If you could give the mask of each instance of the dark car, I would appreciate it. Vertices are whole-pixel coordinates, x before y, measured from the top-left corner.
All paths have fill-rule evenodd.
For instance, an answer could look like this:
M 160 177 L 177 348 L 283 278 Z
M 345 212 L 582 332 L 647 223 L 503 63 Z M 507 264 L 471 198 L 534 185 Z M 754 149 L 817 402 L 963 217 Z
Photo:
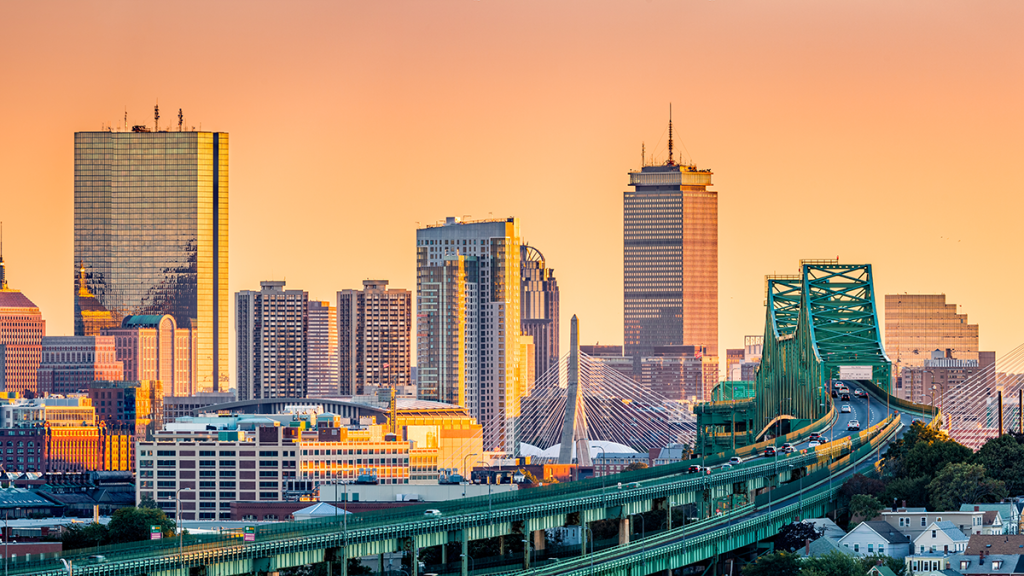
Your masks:
M 836 390 L 833 389 L 831 392 L 831 397 L 834 398 L 838 398 L 838 394 Z
M 820 441 L 821 437 L 821 433 L 814 432 L 809 435 L 809 441 Z
M 772 457 L 776 456 L 776 448 L 772 446 L 769 446 L 765 448 L 764 452 L 764 456 L 767 457 Z
M 843 401 L 850 401 L 850 396 L 851 395 L 843 393 L 845 394 L 842 394 L 840 400 Z
M 699 465 L 693 464 L 695 465 L 690 465 L 687 470 L 687 473 L 699 473 L 702 471 L 702 467 Z

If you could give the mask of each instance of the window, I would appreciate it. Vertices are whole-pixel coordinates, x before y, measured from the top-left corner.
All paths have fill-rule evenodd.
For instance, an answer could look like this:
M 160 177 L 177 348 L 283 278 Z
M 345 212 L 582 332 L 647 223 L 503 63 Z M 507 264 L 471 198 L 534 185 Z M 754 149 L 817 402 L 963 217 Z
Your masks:
M 223 469 L 220 473 L 220 477 L 223 478 L 235 478 L 237 474 L 233 471 L 223 471 Z
M 920 521 L 921 523 L 921 527 L 926 527 L 926 519 L 925 517 L 921 517 Z
M 880 543 L 878 547 L 878 554 L 880 555 L 884 555 L 885 553 L 885 548 L 883 543 Z
M 962 560 L 960 563 L 960 570 L 963 571 L 968 569 L 970 565 L 970 561 L 968 560 Z
M 157 456 L 168 456 L 172 457 L 176 455 L 176 451 L 172 450 L 158 450 L 157 452 Z
M 867 550 L 868 554 L 873 554 L 874 549 L 873 551 L 874 546 L 873 543 L 869 543 L 867 546 Z
M 854 546 L 854 552 L 859 552 L 859 544 L 855 543 Z
M 994 570 L 998 570 L 1001 568 L 1003 561 L 999 560 L 994 560 L 993 562 L 992 560 L 991 568 Z
M 931 538 L 936 538 L 936 530 L 932 530 L 931 533 Z
M 216 482 L 214 481 L 200 481 L 198 486 L 202 489 L 211 489 L 216 487 Z
M 199 456 L 202 457 L 214 457 L 216 456 L 216 452 L 211 450 L 204 450 L 206 451 L 201 450 L 200 452 L 199 450 Z

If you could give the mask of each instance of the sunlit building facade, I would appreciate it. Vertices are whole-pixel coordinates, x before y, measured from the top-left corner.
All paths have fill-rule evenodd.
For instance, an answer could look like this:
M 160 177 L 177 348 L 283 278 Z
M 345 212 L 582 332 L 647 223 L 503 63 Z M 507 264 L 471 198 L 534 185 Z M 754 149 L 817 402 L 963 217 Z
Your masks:
M 485 450 L 513 452 L 515 444 L 515 421 L 520 413 L 520 400 L 528 391 L 527 372 L 521 365 L 525 351 L 521 341 L 521 242 L 518 219 L 513 218 L 464 222 L 458 217 L 449 217 L 442 223 L 417 230 L 417 373 L 419 397 L 463 406 L 483 425 Z
M 309 301 L 308 309 L 307 352 L 307 392 L 309 397 L 333 397 L 338 395 L 338 330 L 336 308 L 330 301 Z
M 188 328 L 179 327 L 172 315 L 138 315 L 124 318 L 119 327 L 102 329 L 102 335 L 113 337 L 117 360 L 124 365 L 124 381 L 159 381 L 164 395 L 184 397 L 195 395 L 197 334 Z M 107 380 L 119 380 L 122 378 L 107 378 Z
M 116 357 L 114 338 L 109 336 L 49 336 L 43 338 L 41 361 L 38 373 L 38 393 L 43 394 L 53 394 L 64 395 L 88 392 L 92 383 L 98 380 L 120 380 L 124 377 L 122 364 Z
M 0 383 L 6 391 L 21 394 L 37 392 L 37 382 L 42 350 L 42 340 L 45 334 L 45 322 L 38 307 L 20 291 L 9 288 L 5 265 L 0 253 L 0 362 Z
M 633 357 L 635 368 L 640 358 L 652 355 L 653 348 L 663 346 L 697 346 L 706 350 L 708 356 L 718 357 L 718 193 L 707 189 L 712 185 L 712 172 L 678 164 L 670 160 L 663 165 L 642 167 L 640 171 L 629 173 L 631 190 L 624 193 L 624 354 Z
M 267 398 L 305 398 L 307 394 L 307 360 L 308 292 L 300 290 L 285 290 L 285 281 L 262 281 L 260 291 L 241 291 L 236 294 L 236 330 L 237 350 L 236 386 L 238 401 Z
M 77 298 L 84 287 L 118 324 L 128 315 L 172 315 L 178 326 L 196 331 L 196 392 L 209 392 L 228 388 L 228 182 L 229 149 L 227 132 L 153 132 L 141 126 L 130 132 L 79 132 L 75 134 L 75 218 L 74 255 Z M 83 308 L 76 306 L 76 335 L 83 335 L 90 323 Z
M 559 360 L 559 294 L 557 282 L 552 268 L 547 267 L 544 255 L 533 246 L 521 246 L 521 281 L 522 285 L 521 302 L 521 316 L 522 334 L 533 337 L 533 370 L 538 377 L 542 376 Z M 530 378 L 529 385 L 532 390 L 534 379 Z
M 959 313 L 957 304 L 947 303 L 944 294 L 886 294 L 885 299 L 885 350 L 893 365 L 893 378 L 897 385 L 897 396 L 909 398 L 914 395 L 909 388 L 904 392 L 903 383 L 898 379 L 905 367 L 923 367 L 936 349 L 942 351 L 944 357 L 949 349 L 950 358 L 979 361 L 979 328 L 977 324 L 969 324 L 967 315 Z
M 388 280 L 364 280 L 362 290 L 342 290 L 337 293 L 339 379 L 341 395 L 362 395 L 366 386 L 383 387 L 408 386 L 411 382 L 412 292 L 404 289 L 388 288 Z

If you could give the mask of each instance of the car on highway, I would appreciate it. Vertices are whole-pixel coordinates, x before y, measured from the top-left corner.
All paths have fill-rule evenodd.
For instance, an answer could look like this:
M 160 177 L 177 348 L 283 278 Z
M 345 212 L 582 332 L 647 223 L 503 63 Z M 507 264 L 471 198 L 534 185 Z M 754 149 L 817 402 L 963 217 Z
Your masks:
M 819 446 L 820 446 L 820 442 L 817 440 L 811 440 L 808 444 L 808 448 L 815 448 Z
M 703 471 L 703 467 L 700 465 L 692 464 L 694 465 L 690 465 L 687 469 L 687 474 L 694 473 L 700 473 Z
M 841 413 L 851 413 L 852 410 L 850 406 L 851 405 L 845 404 L 841 406 Z
M 840 400 L 842 401 L 846 401 L 846 402 L 850 401 L 850 396 L 848 393 L 844 393 L 840 395 Z
M 742 457 L 734 456 L 729 459 L 729 464 L 734 465 L 740 464 L 743 463 Z
M 860 429 L 860 424 L 858 420 L 850 420 L 848 424 L 847 430 L 850 431 L 859 431 Z
M 855 389 L 854 392 L 854 396 L 858 397 L 859 398 L 866 398 L 868 394 L 864 391 L 860 389 Z
M 763 456 L 767 457 L 773 457 L 777 455 L 777 451 L 775 447 L 773 446 L 769 446 L 765 448 Z
M 785 454 L 789 454 L 794 452 L 795 451 L 795 447 L 790 443 L 784 443 L 781 448 L 781 451 Z
M 726 471 L 732 468 L 732 464 L 728 463 L 721 465 L 719 469 L 722 471 Z
M 436 509 L 429 509 L 424 511 L 424 516 L 429 517 L 438 517 L 442 516 L 442 512 Z
M 809 441 L 819 441 L 820 443 L 821 435 L 821 434 L 817 432 L 812 432 L 809 436 Z

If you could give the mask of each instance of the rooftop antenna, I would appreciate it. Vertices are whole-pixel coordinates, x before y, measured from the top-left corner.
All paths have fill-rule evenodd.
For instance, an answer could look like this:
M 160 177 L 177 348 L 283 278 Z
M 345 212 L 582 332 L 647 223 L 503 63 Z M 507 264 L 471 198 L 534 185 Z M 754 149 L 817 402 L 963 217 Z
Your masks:
M 178 119 L 178 131 L 180 132 L 182 131 L 183 121 L 183 112 L 181 108 L 179 108 Z
M 645 164 L 646 158 L 645 148 L 645 144 L 643 141 L 642 143 L 641 165 L 641 169 Z
M 666 165 L 674 165 L 673 143 L 672 128 L 672 106 L 670 102 L 669 126 L 668 127 L 668 151 L 669 159 Z
M 123 129 L 127 132 L 128 121 L 127 120 L 127 111 L 126 106 L 125 104 L 124 119 L 124 125 Z
M 159 132 L 159 119 L 160 119 L 158 99 L 157 98 L 157 103 L 154 108 L 154 115 L 155 123 L 154 132 Z

